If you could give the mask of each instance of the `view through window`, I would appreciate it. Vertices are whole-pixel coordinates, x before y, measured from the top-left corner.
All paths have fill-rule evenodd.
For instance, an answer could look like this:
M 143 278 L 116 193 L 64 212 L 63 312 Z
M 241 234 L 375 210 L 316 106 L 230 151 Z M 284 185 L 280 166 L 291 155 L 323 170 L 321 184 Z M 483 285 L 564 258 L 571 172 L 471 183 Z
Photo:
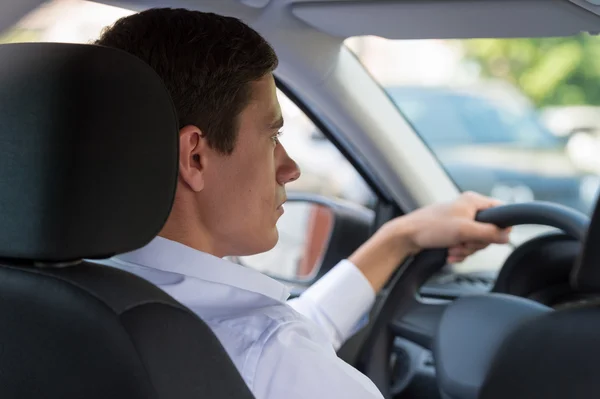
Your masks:
M 437 157 L 450 176 L 461 190 L 471 190 L 512 203 L 536 200 L 549 201 L 590 213 L 596 201 L 600 182 L 600 37 L 582 34 L 578 36 L 559 38 L 476 39 L 464 40 L 388 40 L 376 37 L 359 37 L 348 39 L 346 43 L 380 84 L 401 112 Z M 517 243 L 548 230 L 538 226 L 517 227 L 513 236 Z

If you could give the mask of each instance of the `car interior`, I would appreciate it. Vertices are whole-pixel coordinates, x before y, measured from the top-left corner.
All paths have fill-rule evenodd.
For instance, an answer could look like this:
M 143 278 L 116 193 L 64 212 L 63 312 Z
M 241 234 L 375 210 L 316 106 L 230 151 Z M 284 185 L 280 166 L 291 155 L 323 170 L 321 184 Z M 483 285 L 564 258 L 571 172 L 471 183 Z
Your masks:
M 0 217 L 4 227 L 0 236 L 0 307 L 4 316 L 0 328 L 0 391 L 5 398 L 55 397 L 66 398 L 249 398 L 253 397 L 214 334 L 196 315 L 153 285 L 135 276 L 92 262 L 144 246 L 159 232 L 171 208 L 177 176 L 177 123 L 172 101 L 157 75 L 142 62 L 121 52 L 87 44 L 61 43 L 0 44 L 0 180 Z M 457 273 L 446 265 L 447 249 L 427 250 L 403 262 L 379 295 L 366 325 L 337 352 L 340 357 L 368 376 L 387 398 L 467 399 L 524 398 L 590 398 L 597 394 L 600 316 L 598 308 L 600 289 L 600 205 L 590 214 L 550 201 L 531 201 L 506 205 L 480 212 L 476 219 L 503 227 L 538 225 L 553 229 L 532 239 L 477 254 L 476 263 L 498 264 L 498 274 Z M 158 6 L 183 7 L 239 17 L 261 33 L 276 48 L 281 64 L 275 72 L 278 89 L 293 100 L 360 175 L 377 198 L 370 208 L 316 195 L 289 193 L 289 203 L 315 204 L 331 211 L 331 230 L 317 271 L 304 281 L 288 281 L 295 296 L 347 256 L 385 222 L 425 205 L 457 197 L 462 190 L 364 65 L 343 42 L 350 37 L 370 35 L 395 40 L 558 37 L 600 33 L 600 4 L 593 0 L 435 0 L 426 2 L 398 0 L 99 0 L 93 2 L 135 11 Z M 0 3 L 0 31 L 13 25 L 45 2 L 41 0 Z

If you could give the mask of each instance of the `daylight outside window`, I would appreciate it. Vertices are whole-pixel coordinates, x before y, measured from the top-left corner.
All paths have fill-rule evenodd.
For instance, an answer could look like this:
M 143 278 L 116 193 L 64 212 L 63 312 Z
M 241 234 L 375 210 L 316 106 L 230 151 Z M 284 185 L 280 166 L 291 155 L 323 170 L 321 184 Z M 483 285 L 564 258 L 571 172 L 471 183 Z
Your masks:
M 460 189 L 474 191 L 512 203 L 540 200 L 562 204 L 589 214 L 596 201 L 600 179 L 600 38 L 583 34 L 575 37 L 559 38 L 542 38 L 398 41 L 372 37 L 349 38 L 346 43 L 387 93 L 392 101 L 432 151 Z M 548 230 L 537 226 L 515 228 L 514 240 L 522 241 Z

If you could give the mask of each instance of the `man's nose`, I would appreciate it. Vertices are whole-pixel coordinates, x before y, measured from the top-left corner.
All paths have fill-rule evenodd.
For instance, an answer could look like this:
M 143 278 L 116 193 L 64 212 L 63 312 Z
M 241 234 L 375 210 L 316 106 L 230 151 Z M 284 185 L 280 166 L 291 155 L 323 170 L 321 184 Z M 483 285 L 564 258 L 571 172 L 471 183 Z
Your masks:
M 277 180 L 279 184 L 283 185 L 291 182 L 296 180 L 300 177 L 301 173 L 300 169 L 298 165 L 287 153 L 285 149 L 281 145 L 282 157 L 282 161 L 277 171 Z

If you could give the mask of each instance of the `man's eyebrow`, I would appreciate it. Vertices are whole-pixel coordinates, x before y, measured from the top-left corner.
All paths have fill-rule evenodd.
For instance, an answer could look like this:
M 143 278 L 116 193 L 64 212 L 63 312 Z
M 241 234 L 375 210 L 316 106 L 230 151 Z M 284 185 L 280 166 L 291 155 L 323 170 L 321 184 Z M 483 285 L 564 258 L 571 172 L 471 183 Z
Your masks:
M 280 129 L 283 127 L 284 123 L 283 117 L 279 117 L 278 119 L 273 122 L 269 124 L 269 128 L 274 130 L 276 129 Z

